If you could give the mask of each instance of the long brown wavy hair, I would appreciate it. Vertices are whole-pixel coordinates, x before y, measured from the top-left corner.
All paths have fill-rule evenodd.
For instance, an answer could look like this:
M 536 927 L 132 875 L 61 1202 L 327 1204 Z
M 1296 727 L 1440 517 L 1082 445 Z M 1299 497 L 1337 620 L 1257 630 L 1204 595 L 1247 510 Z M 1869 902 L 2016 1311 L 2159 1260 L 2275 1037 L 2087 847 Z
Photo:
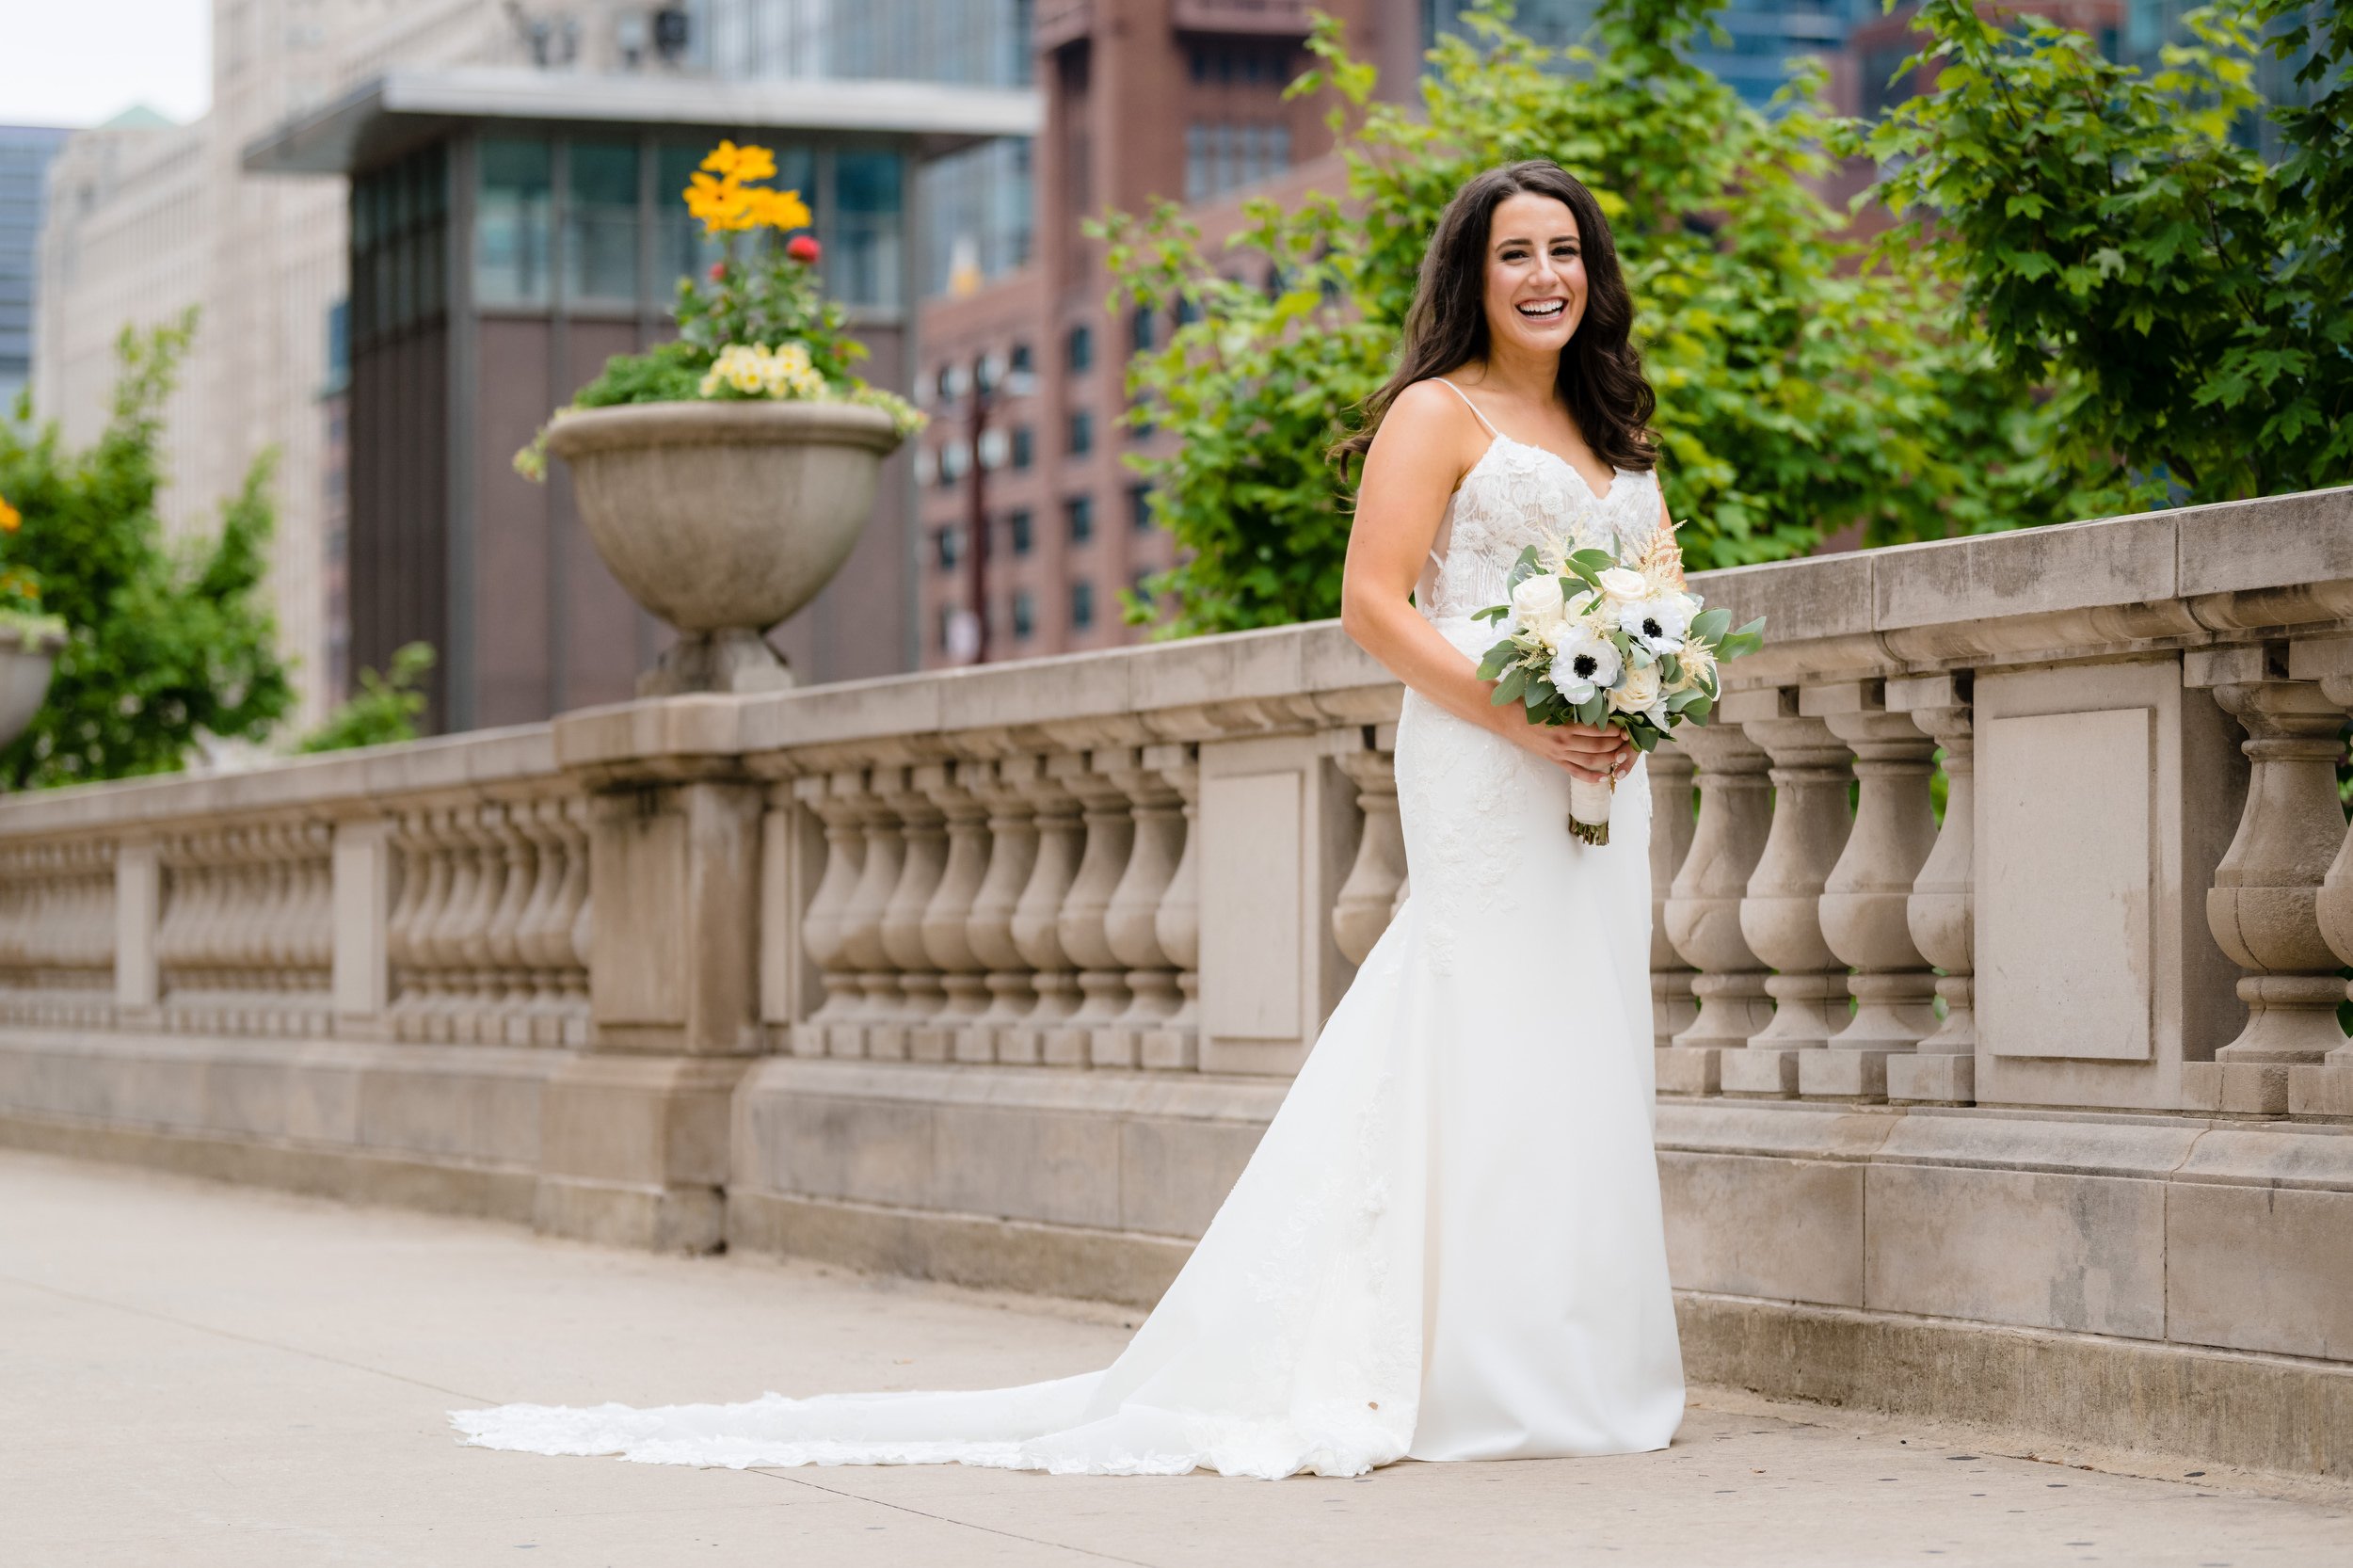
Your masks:
M 1657 465 L 1657 444 L 1647 424 L 1657 404 L 1629 336 L 1635 311 L 1607 221 L 1589 188 L 1551 161 L 1532 160 L 1490 168 L 1466 181 L 1449 201 L 1422 260 L 1416 296 L 1405 324 L 1400 365 L 1388 381 L 1361 405 L 1355 428 L 1332 447 L 1330 456 L 1342 470 L 1367 451 L 1393 402 L 1405 388 L 1466 363 L 1485 360 L 1490 345 L 1484 305 L 1484 275 L 1493 213 L 1503 200 L 1522 192 L 1550 198 L 1566 204 L 1575 216 L 1589 285 L 1584 312 L 1560 360 L 1557 389 L 1589 447 L 1613 468 L 1644 472 Z

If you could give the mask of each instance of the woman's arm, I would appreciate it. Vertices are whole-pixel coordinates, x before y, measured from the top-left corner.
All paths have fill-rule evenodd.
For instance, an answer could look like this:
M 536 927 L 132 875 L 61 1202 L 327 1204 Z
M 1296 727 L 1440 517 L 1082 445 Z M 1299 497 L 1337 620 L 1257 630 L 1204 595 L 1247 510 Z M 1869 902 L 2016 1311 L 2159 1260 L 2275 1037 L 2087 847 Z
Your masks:
M 1520 704 L 1492 704 L 1493 682 L 1478 680 L 1474 664 L 1443 637 L 1409 602 L 1452 491 L 1484 447 L 1485 436 L 1458 399 L 1433 382 L 1408 387 L 1392 405 L 1367 456 L 1344 569 L 1341 621 L 1351 637 L 1414 691 L 1457 716 L 1564 767 L 1575 776 L 1597 780 L 1624 768 L 1634 755 L 1622 730 L 1577 725 L 1552 727 L 1530 724 Z

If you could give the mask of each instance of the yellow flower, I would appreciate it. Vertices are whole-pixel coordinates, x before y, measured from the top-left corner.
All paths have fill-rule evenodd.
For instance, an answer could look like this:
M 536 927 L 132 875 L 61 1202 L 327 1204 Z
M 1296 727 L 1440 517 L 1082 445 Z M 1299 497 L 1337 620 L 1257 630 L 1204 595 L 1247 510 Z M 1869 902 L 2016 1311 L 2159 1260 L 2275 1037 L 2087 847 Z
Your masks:
M 14 533 L 21 527 L 22 514 L 4 498 L 0 498 L 0 532 Z
M 744 193 L 750 200 L 748 227 L 764 225 L 781 230 L 808 227 L 812 222 L 812 214 L 796 190 L 778 191 L 756 187 Z
M 703 222 L 710 235 L 767 226 L 787 229 L 808 227 L 812 221 L 811 214 L 796 190 L 780 191 L 753 185 L 753 182 L 773 177 L 776 171 L 774 154 L 769 149 L 724 140 L 704 161 L 681 194 L 691 215 Z
M 725 138 L 719 145 L 700 165 L 703 169 L 738 183 L 756 181 L 772 177 L 776 170 L 772 150 L 750 143 L 740 147 Z

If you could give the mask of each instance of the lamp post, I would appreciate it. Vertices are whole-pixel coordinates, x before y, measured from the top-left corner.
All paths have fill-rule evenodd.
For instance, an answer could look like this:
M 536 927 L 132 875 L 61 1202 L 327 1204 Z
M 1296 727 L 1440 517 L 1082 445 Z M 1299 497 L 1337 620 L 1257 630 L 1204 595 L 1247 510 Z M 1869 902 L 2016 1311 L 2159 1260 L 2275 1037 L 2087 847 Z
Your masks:
M 968 462 L 968 485 L 966 498 L 967 603 L 950 629 L 950 652 L 962 664 L 981 664 L 988 659 L 987 577 L 989 536 L 986 504 L 986 472 L 1004 463 L 1004 433 L 989 428 L 989 419 L 998 396 L 1026 396 L 1033 379 L 1026 370 L 1008 369 L 994 352 L 984 352 L 968 364 L 950 364 L 942 374 L 941 392 L 945 402 L 964 401 L 966 439 L 962 448 Z

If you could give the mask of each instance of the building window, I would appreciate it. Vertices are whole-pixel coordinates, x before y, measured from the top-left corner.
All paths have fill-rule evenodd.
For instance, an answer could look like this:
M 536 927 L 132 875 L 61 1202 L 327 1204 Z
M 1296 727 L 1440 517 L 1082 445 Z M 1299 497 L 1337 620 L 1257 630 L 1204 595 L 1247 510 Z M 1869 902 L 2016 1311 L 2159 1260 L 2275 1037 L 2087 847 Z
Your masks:
M 904 170 L 900 154 L 888 152 L 842 150 L 834 155 L 834 189 L 837 213 L 824 262 L 827 284 L 834 296 L 850 305 L 892 307 L 901 303 L 901 248 Z
M 1074 373 L 1082 373 L 1090 369 L 1092 364 L 1092 328 L 1084 324 L 1071 328 L 1067 340 L 1067 368 Z
M 1176 301 L 1175 315 L 1176 326 L 1180 328 L 1200 319 L 1200 309 L 1191 294 L 1180 294 Z
M 1084 456 L 1092 451 L 1092 417 L 1090 411 L 1080 410 L 1071 414 L 1069 422 L 1068 455 L 1073 457 Z
M 1094 621 L 1094 585 L 1091 581 L 1080 579 L 1071 583 L 1070 622 L 1073 632 L 1082 632 L 1090 629 Z
M 1028 509 L 1018 509 L 1010 513 L 1007 519 L 1007 528 L 1011 552 L 1016 556 L 1025 556 L 1032 552 L 1033 540 L 1032 515 Z
M 1012 596 L 1011 620 L 1014 636 L 1018 640 L 1027 640 L 1032 635 L 1034 629 L 1034 616 L 1032 596 L 1028 590 L 1018 590 Z
M 546 304 L 551 300 L 552 144 L 542 138 L 484 137 L 479 144 L 479 189 L 475 226 L 474 294 L 478 304 L 488 307 Z
M 1131 321 L 1131 340 L 1133 351 L 1137 353 L 1148 352 L 1154 347 L 1155 328 L 1154 313 L 1149 307 L 1138 307 L 1133 313 Z
M 564 224 L 564 287 L 567 299 L 634 308 L 639 295 L 639 149 L 634 142 L 580 141 L 570 143 L 567 150 L 567 199 Z
M 1012 434 L 1012 468 L 1017 471 L 1031 469 L 1034 459 L 1034 432 L 1029 425 L 1016 426 Z
M 1137 484 L 1130 487 L 1128 493 L 1130 504 L 1131 526 L 1136 533 L 1150 532 L 1155 522 L 1151 502 L 1152 488 L 1148 484 Z
M 953 625 L 960 607 L 952 603 L 943 603 L 938 607 L 936 629 L 936 648 L 943 653 L 948 652 L 952 646 Z
M 945 526 L 934 531 L 938 568 L 943 572 L 954 570 L 961 560 L 961 530 L 953 526 Z
M 1069 542 L 1074 545 L 1086 543 L 1092 538 L 1092 497 L 1087 495 L 1079 495 L 1068 498 L 1065 503 L 1065 509 Z
M 1289 126 L 1277 123 L 1194 122 L 1187 128 L 1186 200 L 1197 203 L 1263 181 L 1288 168 L 1290 164 L 1290 136 Z
M 1009 371 L 1016 375 L 1030 373 L 1033 368 L 1032 347 L 1027 342 L 1015 344 L 1011 348 L 1008 360 Z

